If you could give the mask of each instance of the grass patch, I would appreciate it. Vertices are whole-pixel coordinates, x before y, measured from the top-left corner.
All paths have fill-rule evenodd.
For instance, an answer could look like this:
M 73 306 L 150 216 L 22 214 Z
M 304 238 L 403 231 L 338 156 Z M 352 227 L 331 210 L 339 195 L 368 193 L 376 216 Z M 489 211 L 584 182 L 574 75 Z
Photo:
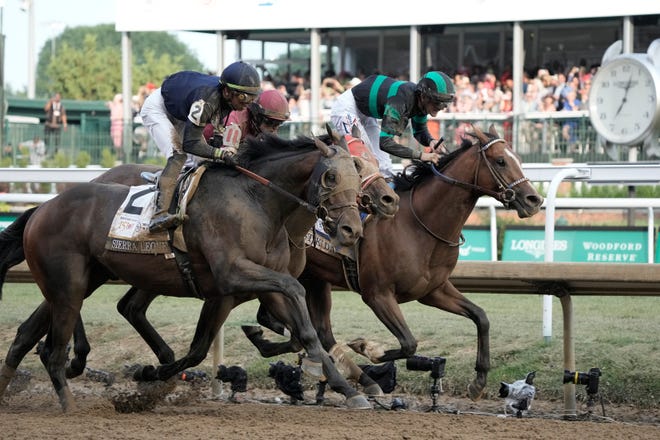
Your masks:
M 601 368 L 600 390 L 606 401 L 631 404 L 640 408 L 657 407 L 660 403 L 660 329 L 658 298 L 643 297 L 573 297 L 576 369 L 585 373 L 592 367 Z M 496 399 L 500 381 L 510 382 L 524 377 L 527 372 L 536 370 L 537 398 L 551 400 L 562 399 L 563 354 L 561 306 L 558 299 L 553 300 L 553 338 L 545 344 L 542 334 L 542 297 L 534 295 L 507 295 L 469 294 L 469 298 L 485 310 L 490 320 L 491 371 L 489 377 L 488 397 Z M 443 383 L 445 394 L 464 395 L 468 383 L 473 379 L 476 353 L 476 326 L 467 319 L 414 303 L 402 304 L 403 313 L 418 341 L 418 354 L 426 356 L 442 356 L 447 358 L 446 373 Z M 158 362 L 149 348 L 116 311 L 116 304 L 126 290 L 126 286 L 105 286 L 85 301 L 82 312 L 92 349 L 88 360 L 91 367 L 119 371 L 124 364 Z M 256 324 L 257 301 L 253 301 L 234 308 L 225 325 L 224 364 L 239 364 L 248 370 L 250 386 L 272 388 L 273 382 L 268 376 L 268 365 L 278 359 L 262 359 L 240 330 L 242 324 Z M 336 292 L 333 297 L 332 326 L 338 341 L 347 342 L 357 337 L 364 336 L 390 347 L 399 346 L 397 341 L 361 300 L 360 296 L 351 292 Z M 186 353 L 194 331 L 201 304 L 200 300 L 159 297 L 149 309 L 148 317 L 179 356 Z M 0 304 L 0 353 L 6 353 L 20 324 L 43 299 L 35 284 L 6 284 Z M 399 386 L 402 392 L 427 394 L 429 390 L 429 373 L 405 370 L 405 361 L 397 361 Z M 46 373 L 37 356 L 29 354 L 20 365 L 45 378 Z M 200 367 L 210 373 L 213 369 L 210 355 Z M 295 354 L 280 357 L 292 364 L 297 358 Z M 578 398 L 585 394 L 584 386 L 577 385 Z M 367 362 L 354 354 L 357 363 Z

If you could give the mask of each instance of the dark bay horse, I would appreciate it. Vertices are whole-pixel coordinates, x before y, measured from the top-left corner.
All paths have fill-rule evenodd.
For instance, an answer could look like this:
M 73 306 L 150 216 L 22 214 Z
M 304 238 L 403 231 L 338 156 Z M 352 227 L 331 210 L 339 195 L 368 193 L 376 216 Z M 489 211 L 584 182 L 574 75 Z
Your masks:
M 487 134 L 475 127 L 470 135 L 478 141 L 474 144 L 468 140 L 457 150 L 442 159 L 437 167 L 418 165 L 407 170 L 416 170 L 397 179 L 397 192 L 401 198 L 400 209 L 392 220 L 375 219 L 365 225 L 364 236 L 358 243 L 359 294 L 379 319 L 399 341 L 400 348 L 370 352 L 368 340 L 359 339 L 348 345 L 375 363 L 411 357 L 416 352 L 417 344 L 398 304 L 414 301 L 471 319 L 477 327 L 476 379 L 468 386 L 468 396 L 474 400 L 480 398 L 485 388 L 490 367 L 489 344 L 489 322 L 485 312 L 454 287 L 449 278 L 458 261 L 463 227 L 480 196 L 488 195 L 502 202 L 506 208 L 514 208 L 520 218 L 530 217 L 539 211 L 544 199 L 523 174 L 519 158 L 491 126 Z M 332 285 L 350 289 L 339 258 L 308 247 L 306 268 L 299 280 L 305 286 L 310 316 L 325 349 L 336 358 L 342 357 L 349 366 L 350 378 L 373 390 L 373 381 L 346 356 L 342 356 L 332 331 L 330 316 Z M 294 341 L 276 343 L 267 341 L 251 326 L 244 329 L 263 355 L 268 357 L 288 351 L 298 351 L 301 347 Z M 265 310 L 260 309 L 260 323 L 272 329 L 279 327 L 268 322 Z
M 118 303 L 117 309 L 138 332 L 149 346 L 162 364 L 171 363 L 174 358 L 174 352 L 148 321 L 146 311 L 158 294 L 131 287 Z M 398 211 L 399 197 L 389 185 L 379 171 L 377 164 L 359 157 L 354 157 L 361 184 L 360 210 L 366 214 L 371 214 L 380 218 L 391 218 Z M 288 272 L 297 278 L 305 267 L 306 253 L 302 238 L 312 226 L 315 218 L 300 207 L 288 219 L 286 225 L 289 234 L 291 258 Z M 129 185 L 138 185 L 143 183 L 142 172 L 156 173 L 163 168 L 153 165 L 128 164 L 114 167 L 93 180 L 102 183 L 121 183 Z M 318 137 L 326 143 L 333 142 L 347 148 L 352 144 L 364 145 L 355 133 L 342 139 L 333 131 L 330 135 Z M 82 324 L 74 335 L 82 341 L 83 353 L 77 358 L 79 363 L 72 365 L 76 368 L 71 370 L 71 376 L 81 374 L 84 370 L 85 345 L 84 332 Z M 74 345 L 74 352 L 78 351 Z
M 239 163 L 285 191 L 276 192 L 234 170 L 212 165 L 202 177 L 196 195 L 188 205 L 189 218 L 183 228 L 192 270 L 205 300 L 188 356 L 158 367 L 145 366 L 135 376 L 145 380 L 165 380 L 182 370 L 198 364 L 206 357 L 211 341 L 233 307 L 256 297 L 302 341 L 311 359 L 322 364 L 324 373 L 336 391 L 346 395 L 348 407 L 365 408 L 370 405 L 337 371 L 329 356 L 322 348 L 310 323 L 304 300 L 304 288 L 286 271 L 290 258 L 288 237 L 284 226 L 289 216 L 301 202 L 325 214 L 329 232 L 343 245 L 353 244 L 362 232 L 356 201 L 360 184 L 353 159 L 339 147 L 329 147 L 318 139 L 302 138 L 290 142 L 268 135 L 265 140 L 251 142 L 238 154 Z M 190 295 L 173 261 L 156 255 L 126 254 L 104 250 L 106 235 L 115 212 L 128 193 L 128 186 L 91 183 L 75 186 L 34 210 L 28 211 L 0 235 L 0 277 L 23 254 L 46 300 L 19 328 L 0 372 L 0 397 L 4 392 L 20 361 L 47 331 L 46 345 L 41 355 L 64 411 L 71 410 L 76 406 L 66 381 L 65 350 L 75 326 L 80 325 L 79 312 L 83 300 L 110 278 L 120 278 L 140 290 L 175 296 Z

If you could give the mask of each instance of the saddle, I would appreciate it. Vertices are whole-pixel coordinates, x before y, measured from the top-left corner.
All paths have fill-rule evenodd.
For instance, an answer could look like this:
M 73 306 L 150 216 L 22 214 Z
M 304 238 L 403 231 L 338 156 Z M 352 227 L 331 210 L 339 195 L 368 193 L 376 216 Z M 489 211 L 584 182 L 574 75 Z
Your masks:
M 109 231 L 105 247 L 108 250 L 117 252 L 147 254 L 164 254 L 166 259 L 174 258 L 172 247 L 184 252 L 188 252 L 183 237 L 183 224 L 174 231 L 171 238 L 167 231 L 153 233 L 149 232 L 149 223 L 155 209 L 156 195 L 155 181 L 158 173 L 142 173 L 142 177 L 150 183 L 143 185 L 130 187 L 129 193 L 115 215 Z M 189 170 L 180 177 L 176 187 L 175 200 L 181 213 L 185 214 L 187 206 L 196 191 L 200 179 L 207 167 L 203 165 Z

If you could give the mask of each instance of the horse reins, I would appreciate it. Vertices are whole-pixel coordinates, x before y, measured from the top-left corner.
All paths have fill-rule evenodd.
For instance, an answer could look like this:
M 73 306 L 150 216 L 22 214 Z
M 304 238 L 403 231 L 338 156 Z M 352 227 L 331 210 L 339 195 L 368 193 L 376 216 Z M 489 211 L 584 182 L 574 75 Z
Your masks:
M 529 180 L 526 176 L 507 184 L 504 179 L 498 171 L 494 169 L 487 159 L 485 155 L 486 150 L 496 143 L 501 142 L 507 142 L 501 138 L 496 138 L 491 140 L 479 149 L 480 154 L 479 158 L 483 160 L 486 166 L 497 183 L 500 191 L 498 192 L 485 188 L 475 183 L 471 183 L 459 181 L 442 173 L 436 168 L 434 164 L 431 164 L 431 168 L 434 174 L 450 184 L 460 186 L 464 188 L 477 191 L 490 196 L 501 202 L 508 209 L 509 205 L 515 198 L 515 192 L 512 188 L 518 185 Z M 477 177 L 479 166 L 477 165 L 475 172 L 475 182 L 477 182 Z
M 272 189 L 279 194 L 284 196 L 296 202 L 310 212 L 316 214 L 320 208 L 313 205 L 300 198 L 295 195 L 290 193 L 267 179 L 243 167 L 238 165 L 233 165 L 236 169 L 245 175 L 262 184 Z
M 319 197 L 318 205 L 315 205 L 304 200 L 280 187 L 268 179 L 236 164 L 233 166 L 240 172 L 267 187 L 272 189 L 279 194 L 289 199 L 294 201 L 311 213 L 315 214 L 319 218 L 326 222 L 328 214 L 331 210 L 341 209 L 354 206 L 357 210 L 358 205 L 357 201 L 348 203 L 341 205 L 334 205 L 327 208 L 321 205 L 323 202 L 322 197 Z M 321 184 L 325 193 L 328 188 Z M 313 185 L 317 186 L 318 184 L 314 182 Z
M 377 171 L 361 179 L 361 190 L 363 194 L 360 200 L 359 205 L 365 209 L 370 213 L 371 209 L 362 199 L 363 196 L 365 198 L 364 191 L 377 180 L 381 178 L 384 179 L 386 178 L 378 171 Z M 351 143 L 358 142 L 364 145 L 364 143 L 361 139 L 352 137 L 348 138 L 349 136 L 347 134 L 346 139 L 347 148 Z M 368 160 L 367 158 L 361 158 L 364 160 Z M 349 150 L 350 153 L 350 147 Z

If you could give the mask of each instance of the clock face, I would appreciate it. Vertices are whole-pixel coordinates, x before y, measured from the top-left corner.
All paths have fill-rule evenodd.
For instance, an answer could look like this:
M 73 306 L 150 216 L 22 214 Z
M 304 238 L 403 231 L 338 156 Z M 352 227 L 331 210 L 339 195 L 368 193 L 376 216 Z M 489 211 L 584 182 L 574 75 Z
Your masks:
M 650 62 L 628 55 L 622 55 L 601 67 L 593 78 L 589 98 L 589 106 L 591 122 L 595 129 L 610 142 L 617 144 L 633 144 L 639 142 L 652 133 L 658 122 L 660 111 L 658 99 L 660 83 L 658 70 Z

